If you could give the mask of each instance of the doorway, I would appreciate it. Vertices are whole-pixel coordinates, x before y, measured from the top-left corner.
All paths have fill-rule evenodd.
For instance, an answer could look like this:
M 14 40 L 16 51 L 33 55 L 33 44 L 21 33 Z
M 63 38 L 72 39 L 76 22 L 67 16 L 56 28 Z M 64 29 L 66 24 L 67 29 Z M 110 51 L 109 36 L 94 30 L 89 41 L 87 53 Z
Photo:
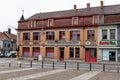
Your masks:
M 60 60 L 64 60 L 64 47 L 61 47 L 60 50 Z

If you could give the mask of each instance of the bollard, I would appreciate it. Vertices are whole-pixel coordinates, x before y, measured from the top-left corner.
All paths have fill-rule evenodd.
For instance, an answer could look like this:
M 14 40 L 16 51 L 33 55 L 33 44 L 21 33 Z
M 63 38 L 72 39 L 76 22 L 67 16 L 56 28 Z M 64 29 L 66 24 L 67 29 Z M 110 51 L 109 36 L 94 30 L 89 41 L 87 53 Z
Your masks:
M 44 62 L 42 60 L 42 66 L 41 64 L 42 68 L 44 68 L 44 64 L 43 66 Z
M 21 68 L 21 62 L 19 67 Z
M 92 69 L 92 64 L 90 62 L 90 72 Z
M 79 70 L 79 63 L 77 61 L 77 70 Z
M 32 69 L 32 62 L 31 60 L 30 66 Z
M 66 61 L 65 64 L 64 69 L 66 69 Z
M 119 65 L 117 68 L 117 72 L 119 73 Z
M 55 66 L 55 65 L 53 60 L 53 70 Z
M 103 72 L 105 72 L 105 64 L 103 64 Z
M 9 63 L 9 67 L 11 67 L 11 63 Z

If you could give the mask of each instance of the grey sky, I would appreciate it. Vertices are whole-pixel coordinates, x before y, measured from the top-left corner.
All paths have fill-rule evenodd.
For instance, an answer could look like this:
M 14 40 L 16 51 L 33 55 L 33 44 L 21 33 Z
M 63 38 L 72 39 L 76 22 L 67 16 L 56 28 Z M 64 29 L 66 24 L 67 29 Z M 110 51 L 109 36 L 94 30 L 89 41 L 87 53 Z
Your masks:
M 77 8 L 86 8 L 86 3 L 90 3 L 91 5 L 91 7 L 98 6 L 100 5 L 100 0 L 0 0 L 0 22 L 1 20 L 0 25 L 0 31 L 6 31 L 9 24 L 10 25 L 16 28 L 17 28 L 18 23 L 17 22 L 20 18 L 22 13 L 22 9 L 24 9 L 24 14 L 25 18 L 27 18 L 36 13 L 43 12 L 41 13 L 45 12 L 49 12 L 54 11 L 64 10 L 73 9 L 73 5 L 76 4 L 77 6 Z M 120 0 L 102 0 L 104 1 L 104 5 L 111 5 L 120 4 Z M 12 33 L 16 33 L 13 28 L 12 29 Z

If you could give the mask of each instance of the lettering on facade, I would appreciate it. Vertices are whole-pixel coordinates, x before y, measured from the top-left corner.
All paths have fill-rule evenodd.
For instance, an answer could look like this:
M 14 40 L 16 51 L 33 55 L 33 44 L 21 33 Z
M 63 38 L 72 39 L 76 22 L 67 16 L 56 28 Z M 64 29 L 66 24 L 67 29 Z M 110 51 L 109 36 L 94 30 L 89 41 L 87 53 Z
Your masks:
M 104 45 L 116 45 L 116 42 L 114 41 L 100 41 L 99 44 Z

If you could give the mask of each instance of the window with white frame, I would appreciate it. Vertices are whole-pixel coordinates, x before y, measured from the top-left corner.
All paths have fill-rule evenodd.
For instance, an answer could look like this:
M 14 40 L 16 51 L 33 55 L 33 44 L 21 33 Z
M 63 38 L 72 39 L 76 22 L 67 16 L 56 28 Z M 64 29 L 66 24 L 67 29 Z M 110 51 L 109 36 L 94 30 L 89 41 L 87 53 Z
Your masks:
M 113 39 L 111 40 L 115 40 L 115 29 L 110 29 L 110 40 Z
M 53 19 L 49 19 L 48 22 L 49 22 L 49 26 L 53 26 Z
M 55 38 L 54 33 L 55 32 L 49 31 L 51 32 L 46 32 L 46 40 L 54 40 L 54 36 Z
M 33 32 L 33 40 L 40 40 L 40 32 Z
M 78 18 L 77 17 L 73 17 L 73 25 L 77 25 L 78 24 L 77 20 Z
M 78 30 L 72 30 L 74 31 L 70 31 L 70 40 L 80 40 L 80 31 Z
M 108 40 L 107 39 L 107 29 L 103 29 L 102 32 L 102 39 Z
M 93 24 L 98 24 L 98 16 L 97 15 L 93 17 Z
M 29 27 L 31 28 L 35 27 L 35 21 L 29 21 Z
M 23 40 L 30 40 L 30 33 L 23 33 Z
M 61 40 L 65 39 L 65 31 L 60 31 L 59 34 L 59 40 Z
M 70 47 L 70 58 L 79 58 L 80 56 L 80 48 L 78 47 Z
M 90 40 L 94 40 L 95 36 L 95 31 L 93 30 L 88 30 L 87 33 L 87 39 Z

